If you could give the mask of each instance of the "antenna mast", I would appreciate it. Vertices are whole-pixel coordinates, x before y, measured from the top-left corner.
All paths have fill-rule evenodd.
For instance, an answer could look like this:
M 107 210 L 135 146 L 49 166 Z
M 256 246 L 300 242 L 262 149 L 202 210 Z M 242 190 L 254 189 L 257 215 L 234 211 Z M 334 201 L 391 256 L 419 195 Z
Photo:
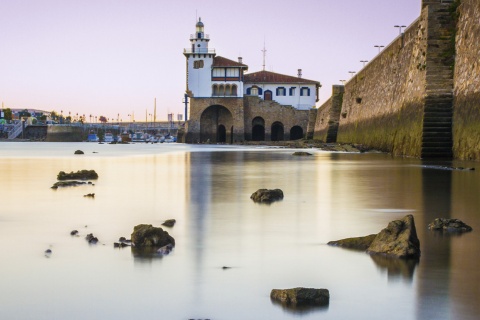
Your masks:
M 264 43 L 263 50 L 261 50 L 263 53 L 263 71 L 265 71 L 265 65 L 266 55 L 266 51 L 267 51 L 265 47 L 265 40 L 264 38 Z

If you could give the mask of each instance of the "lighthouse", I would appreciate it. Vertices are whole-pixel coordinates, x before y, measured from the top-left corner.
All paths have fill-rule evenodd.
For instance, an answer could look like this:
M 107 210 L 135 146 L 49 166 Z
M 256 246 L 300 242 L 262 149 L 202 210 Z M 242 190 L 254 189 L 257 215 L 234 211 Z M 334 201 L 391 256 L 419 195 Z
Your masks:
M 211 97 L 211 74 L 212 66 L 215 56 L 215 50 L 207 48 L 210 40 L 208 35 L 205 34 L 204 29 L 204 24 L 199 17 L 195 27 L 195 33 L 190 35 L 190 40 L 191 44 L 190 48 L 184 49 L 184 54 L 187 60 L 186 91 L 189 97 L 201 98 L 203 97 Z

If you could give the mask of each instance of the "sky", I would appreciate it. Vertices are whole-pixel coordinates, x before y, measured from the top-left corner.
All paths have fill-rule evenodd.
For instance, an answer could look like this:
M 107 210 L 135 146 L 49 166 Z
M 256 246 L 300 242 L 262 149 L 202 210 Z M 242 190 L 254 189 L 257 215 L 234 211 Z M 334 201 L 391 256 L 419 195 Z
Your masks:
M 190 35 L 195 32 L 196 19 L 200 16 L 205 25 L 205 33 L 210 36 L 209 49 L 216 49 L 216 54 L 232 60 L 242 57 L 250 72 L 262 71 L 264 43 L 266 50 L 266 70 L 294 76 L 302 69 L 304 78 L 321 82 L 319 106 L 330 97 L 333 85 L 350 78 L 349 71 L 359 71 L 363 65 L 360 61 L 373 59 L 378 53 L 377 45 L 387 45 L 399 35 L 398 25 L 410 25 L 420 14 L 421 0 L 250 0 L 238 1 L 214 0 L 184 0 L 180 1 L 150 0 L 1 0 L 0 6 L 0 100 L 6 108 L 36 109 L 83 115 L 102 116 L 115 119 L 143 121 L 145 114 L 153 114 L 155 97 L 157 109 L 157 120 L 167 120 L 167 113 L 184 113 L 183 97 L 185 90 L 186 62 L 182 49 L 190 47 Z

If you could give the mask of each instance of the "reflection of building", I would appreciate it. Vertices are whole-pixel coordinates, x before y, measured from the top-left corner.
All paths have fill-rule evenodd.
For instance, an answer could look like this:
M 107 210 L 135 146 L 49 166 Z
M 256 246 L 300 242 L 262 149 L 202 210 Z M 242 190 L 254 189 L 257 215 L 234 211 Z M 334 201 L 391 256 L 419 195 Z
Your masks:
M 296 77 L 270 72 L 265 70 L 253 73 L 247 74 L 248 66 L 242 63 L 242 57 L 235 61 L 216 55 L 214 50 L 208 48 L 209 37 L 204 32 L 204 25 L 200 18 L 196 25 L 196 33 L 190 37 L 191 47 L 183 51 L 187 61 L 187 86 L 186 91 L 190 99 L 190 109 L 185 131 L 185 141 L 190 143 L 207 141 L 232 143 L 237 141 L 252 140 L 258 141 L 269 140 L 275 141 L 289 139 L 298 139 L 305 136 L 308 123 L 309 111 L 315 104 L 318 99 L 319 82 L 302 78 L 300 68 Z

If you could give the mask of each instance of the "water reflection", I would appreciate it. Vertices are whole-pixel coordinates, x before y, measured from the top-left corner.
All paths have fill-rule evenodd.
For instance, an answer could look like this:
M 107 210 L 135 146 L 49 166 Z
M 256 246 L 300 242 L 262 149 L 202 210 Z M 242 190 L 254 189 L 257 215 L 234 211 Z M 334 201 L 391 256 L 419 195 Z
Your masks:
M 312 313 L 323 312 L 327 312 L 329 308 L 329 305 L 316 306 L 314 305 L 303 305 L 297 306 L 285 304 L 283 304 L 277 300 L 271 299 L 272 306 L 273 305 L 279 307 L 281 307 L 284 312 L 295 315 L 299 316 L 303 316 Z
M 419 263 L 419 260 L 413 259 L 404 259 L 392 258 L 380 255 L 375 254 L 370 256 L 372 260 L 375 264 L 379 270 L 387 272 L 387 276 L 389 281 L 394 281 L 398 279 L 405 280 L 409 282 L 412 282 L 415 270 L 415 269 Z

